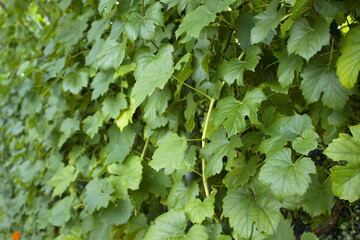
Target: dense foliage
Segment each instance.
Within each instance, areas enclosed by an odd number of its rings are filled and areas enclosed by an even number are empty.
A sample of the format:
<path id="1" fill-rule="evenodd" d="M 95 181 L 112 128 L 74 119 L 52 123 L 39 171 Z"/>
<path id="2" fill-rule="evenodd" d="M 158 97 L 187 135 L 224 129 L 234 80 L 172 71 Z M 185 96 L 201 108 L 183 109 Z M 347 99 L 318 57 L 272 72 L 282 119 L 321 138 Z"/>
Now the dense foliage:
<path id="1" fill-rule="evenodd" d="M 315 235 L 331 237 L 331 232 L 343 212 L 352 222 L 341 228 L 351 238 L 359 237 L 358 219 L 359 207 L 355 207 L 360 197 L 360 97 L 358 79 L 360 67 L 360 2 L 356 0 L 136 0 L 1 0 L 0 5 L 0 175 L 0 239 L 10 239 L 12 234 L 25 239 L 130 239 L 194 239 L 318 239 Z M 340 210 L 345 204 L 348 210 Z"/>

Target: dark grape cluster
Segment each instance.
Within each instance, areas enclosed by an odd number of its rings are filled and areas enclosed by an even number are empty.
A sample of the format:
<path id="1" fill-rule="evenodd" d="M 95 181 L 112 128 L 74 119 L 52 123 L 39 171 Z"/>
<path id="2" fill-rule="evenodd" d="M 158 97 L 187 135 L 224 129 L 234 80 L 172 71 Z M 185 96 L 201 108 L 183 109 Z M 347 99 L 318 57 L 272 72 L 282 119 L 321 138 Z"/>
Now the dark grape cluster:
<path id="1" fill-rule="evenodd" d="M 323 150 L 317 149 L 313 149 L 315 150 L 310 151 L 308 155 L 308 157 L 310 157 L 315 163 L 315 164 L 319 166 L 323 164 L 323 163 L 326 159 L 326 157 L 323 153 Z"/>

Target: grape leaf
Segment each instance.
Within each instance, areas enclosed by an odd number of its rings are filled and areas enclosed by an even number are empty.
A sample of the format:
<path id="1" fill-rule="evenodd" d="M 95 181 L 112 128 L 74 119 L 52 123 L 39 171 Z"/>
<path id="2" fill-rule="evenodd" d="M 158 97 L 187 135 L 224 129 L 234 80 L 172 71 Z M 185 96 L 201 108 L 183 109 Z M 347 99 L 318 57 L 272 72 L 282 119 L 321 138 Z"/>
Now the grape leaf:
<path id="1" fill-rule="evenodd" d="M 126 32 L 129 39 L 133 42 L 139 37 L 143 39 L 150 40 L 154 39 L 155 35 L 155 30 L 156 26 L 164 26 L 164 18 L 163 14 L 161 10 L 163 7 L 159 2 L 155 2 L 154 4 L 149 7 L 146 11 L 145 15 L 143 16 L 136 12 L 132 12 L 129 16 L 126 22 L 125 27 Z"/>
<path id="2" fill-rule="evenodd" d="M 300 240 L 318 240 L 317 236 L 313 233 L 309 232 L 306 232 L 302 234 Z"/>
<path id="3" fill-rule="evenodd" d="M 344 12 L 346 11 L 344 2 L 340 2 L 331 0 L 320 0 L 316 2 L 314 2 L 314 6 L 319 14 L 325 17 L 334 18 L 335 14 L 338 12 Z"/>
<path id="4" fill-rule="evenodd" d="M 294 149 L 296 151 L 301 154 L 306 155 L 312 150 L 316 148 L 317 146 L 317 139 L 319 138 L 318 134 L 314 131 L 310 129 L 307 129 L 302 133 L 300 137 L 298 137 L 292 142 L 292 146 Z"/>
<path id="5" fill-rule="evenodd" d="M 58 147 L 61 147 L 66 140 L 71 136 L 71 134 L 79 130 L 80 130 L 80 121 L 76 119 L 70 118 L 66 118 L 62 123 L 60 127 L 60 131 L 63 133 L 60 137 L 58 143 Z"/>
<path id="6" fill-rule="evenodd" d="M 246 52 L 247 50 L 251 45 L 250 37 L 251 35 L 251 30 L 255 25 L 252 20 L 253 20 L 253 15 L 249 13 L 241 13 L 237 19 L 236 24 L 236 31 L 237 29 L 236 37 L 242 49 Z"/>
<path id="7" fill-rule="evenodd" d="M 49 222 L 55 226 L 59 226 L 64 227 L 66 222 L 70 220 L 71 216 L 71 212 L 72 206 L 74 202 L 74 195 L 71 195 L 61 199 L 54 204 L 51 210 L 51 215 L 49 219 Z"/>
<path id="8" fill-rule="evenodd" d="M 79 93 L 82 89 L 82 88 L 87 86 L 89 78 L 89 76 L 88 72 L 84 69 L 78 69 L 80 70 L 76 70 L 76 72 L 71 72 L 66 75 L 65 76 L 63 80 L 63 90 L 65 91 L 69 91 L 74 94 L 79 94 Z"/>
<path id="9" fill-rule="evenodd" d="M 280 128 L 281 134 L 284 139 L 288 141 L 294 141 L 298 136 L 302 135 L 305 131 L 309 129 L 312 130 L 313 128 L 311 121 L 311 119 L 308 115 L 304 114 L 305 115 L 300 115 L 296 114 L 296 115 L 287 118 L 288 120 L 289 121 L 283 123 L 283 124 Z"/>
<path id="10" fill-rule="evenodd" d="M 339 110 L 343 109 L 349 97 L 349 92 L 346 88 L 342 86 L 337 75 L 333 69 L 329 69 L 324 59 L 314 58 L 314 60 L 311 60 L 304 68 L 300 76 L 303 78 L 301 85 L 302 92 L 308 104 L 318 101 L 322 92 L 323 94 L 321 98 L 324 105 L 330 108 L 334 109 Z"/>
<path id="11" fill-rule="evenodd" d="M 173 184 L 167 198 L 167 204 L 170 209 L 180 209 L 178 208 L 184 209 L 190 201 L 191 199 L 195 199 L 195 198 L 199 193 L 199 189 L 198 184 L 194 181 L 189 185 L 191 186 L 186 187 L 184 181 L 181 180 L 174 183 Z"/>
<path id="12" fill-rule="evenodd" d="M 279 83 L 283 88 L 287 87 L 292 84 L 295 74 L 295 72 L 299 73 L 301 71 L 303 63 L 302 58 L 297 55 L 293 54 L 289 55 L 288 54 L 286 50 L 284 50 L 279 60 L 279 65 L 277 73 Z"/>
<path id="13" fill-rule="evenodd" d="M 215 125 L 218 126 L 222 123 L 230 136 L 245 130 L 246 126 L 246 122 L 245 117 L 248 116 L 252 124 L 258 124 L 259 122 L 257 118 L 257 111 L 262 101 L 266 100 L 266 97 L 262 91 L 258 88 L 253 88 L 255 89 L 248 90 L 245 96 L 241 102 L 237 100 L 233 97 L 227 97 L 219 101 L 216 108 L 217 110 L 215 114 Z"/>
<path id="14" fill-rule="evenodd" d="M 83 120 L 82 124 L 82 128 L 85 133 L 91 138 L 93 138 L 96 133 L 97 133 L 99 128 L 102 126 L 103 120 L 102 115 L 100 111 L 97 111 L 94 115 L 90 116 Z"/>
<path id="15" fill-rule="evenodd" d="M 91 88 L 93 89 L 92 96 L 92 100 L 96 99 L 105 93 L 108 89 L 110 84 L 114 82 L 115 80 L 113 77 L 113 73 L 110 71 L 105 71 L 107 72 L 100 71 L 95 77 L 91 84 Z"/>
<path id="16" fill-rule="evenodd" d="M 187 120 L 185 124 L 185 127 L 188 132 L 190 132 L 195 126 L 195 115 L 198 105 L 199 104 L 194 101 L 192 93 L 188 93 L 186 98 L 187 100 L 187 106 L 185 111 L 184 112 L 185 119 Z"/>
<path id="17" fill-rule="evenodd" d="M 242 238 L 248 238 L 251 236 L 254 222 L 256 224 L 258 229 L 268 234 L 273 234 L 280 220 L 283 218 L 279 210 L 280 204 L 269 192 L 264 186 L 256 185 L 252 190 L 254 195 L 249 192 L 250 190 L 241 187 L 235 190 L 229 190 L 226 195 L 223 201 L 223 212 L 225 217 L 229 217 L 230 226 L 234 228 L 235 232 Z"/>
<path id="18" fill-rule="evenodd" d="M 79 171 L 75 169 L 75 167 L 71 165 L 67 165 L 67 166 L 53 176 L 50 180 L 50 185 L 54 187 L 54 190 L 52 194 L 52 197 L 54 197 L 62 194 L 70 184 L 71 182 L 75 181 L 79 172 Z"/>
<path id="19" fill-rule="evenodd" d="M 331 172 L 330 176 L 333 183 L 333 191 L 336 195 L 342 199 L 348 200 L 351 202 L 353 202 L 360 198 L 360 188 L 358 188 L 360 181 L 360 125 L 352 126 L 351 125 L 350 129 L 352 136 L 345 134 L 341 133 L 338 138 L 333 141 L 323 153 L 335 161 L 347 160 L 346 166 L 337 165 L 331 168 L 330 171 Z"/>
<path id="20" fill-rule="evenodd" d="M 113 118 L 116 119 L 119 115 L 121 110 L 125 109 L 127 108 L 127 104 L 126 97 L 123 93 L 119 92 L 121 93 L 116 94 L 116 96 L 106 96 L 103 102 L 102 103 L 102 109 L 101 109 L 103 117 L 105 121 L 109 119 L 109 118 Z"/>
<path id="21" fill-rule="evenodd" d="M 190 164 L 184 156 L 185 152 L 187 148 L 187 142 L 185 138 L 181 138 L 175 133 L 173 133 L 164 140 L 155 151 L 153 155 L 152 160 L 148 163 L 151 167 L 158 171 L 163 168 L 174 169 L 183 169 L 187 170 L 190 166 Z"/>
<path id="22" fill-rule="evenodd" d="M 271 237 L 265 239 L 270 240 L 284 240 L 282 239 L 291 240 L 295 240 L 295 237 L 293 233 L 293 229 L 291 225 L 291 222 L 286 220 L 281 220 L 278 225 L 275 232 Z"/>
<path id="23" fill-rule="evenodd" d="M 208 25 L 215 20 L 216 15 L 210 11 L 206 5 L 201 5 L 194 10 L 190 12 L 183 18 L 179 27 L 176 31 L 175 33 L 176 37 L 177 38 L 184 33 L 185 33 L 190 36 L 197 38 L 199 38 L 200 32 L 204 27 Z"/>
<path id="24" fill-rule="evenodd" d="M 126 39 L 123 40 L 122 43 L 117 42 L 116 40 L 109 37 L 108 37 L 104 43 L 96 58 L 98 67 L 102 70 L 105 71 L 111 69 L 111 68 L 116 69 L 119 67 L 123 60 L 125 55 L 126 41 Z"/>
<path id="25" fill-rule="evenodd" d="M 102 33 L 108 28 L 109 24 L 109 23 L 107 20 L 105 23 L 103 19 L 99 19 L 101 20 L 94 21 L 92 22 L 90 30 L 88 31 L 87 38 L 89 43 L 94 40 L 101 38 Z"/>
<path id="26" fill-rule="evenodd" d="M 241 139 L 236 135 L 232 136 L 229 141 L 226 135 L 226 130 L 221 126 L 219 129 L 211 133 L 210 138 L 209 138 L 211 142 L 205 145 L 206 146 L 200 150 L 200 156 L 206 159 L 206 163 L 205 174 L 207 176 L 212 176 L 218 173 L 222 170 L 223 166 L 222 158 L 227 155 L 228 161 L 232 161 L 236 156 L 236 152 L 235 147 L 241 147 Z"/>
<path id="27" fill-rule="evenodd" d="M 143 118 L 148 122 L 154 121 L 153 120 L 157 117 L 155 116 L 160 115 L 164 113 L 168 105 L 168 102 L 171 98 L 171 94 L 169 90 L 169 88 L 165 87 L 164 89 L 160 90 L 155 90 L 151 96 L 149 96 L 148 101 L 145 106 Z"/>
<path id="28" fill-rule="evenodd" d="M 330 179 L 322 184 L 320 184 L 316 175 L 311 175 L 311 183 L 305 194 L 303 195 L 303 199 L 301 202 L 303 209 L 307 212 L 313 217 L 317 216 L 331 210 L 335 202 L 334 195 L 332 191 L 332 182 Z"/>
<path id="29" fill-rule="evenodd" d="M 162 89 L 170 77 L 173 72 L 173 60 L 172 55 L 173 49 L 172 45 L 164 44 L 160 49 L 154 59 L 152 59 L 140 73 L 134 86 L 131 93 L 131 97 L 134 98 L 134 107 L 135 109 L 143 102 L 145 98 L 153 93 L 156 88 Z"/>
<path id="30" fill-rule="evenodd" d="M 307 61 L 319 51 L 321 50 L 322 46 L 329 44 L 329 29 L 326 20 L 321 17 L 315 19 L 313 27 L 310 26 L 308 20 L 305 18 L 301 18 L 296 21 L 291 28 L 290 33 L 290 37 L 288 41 L 287 48 L 289 54 L 296 53 L 305 58 Z"/>
<path id="31" fill-rule="evenodd" d="M 200 199 L 192 199 L 187 205 L 185 209 L 186 216 L 188 216 L 190 220 L 194 223 L 197 223 L 201 224 L 201 222 L 205 220 L 206 216 L 207 217 L 211 219 L 214 213 L 214 205 L 215 199 L 214 197 L 210 195 L 209 197 L 208 195 L 202 203 Z"/>
<path id="32" fill-rule="evenodd" d="M 246 162 L 244 156 L 241 156 L 231 161 L 231 169 L 227 174 L 223 180 L 223 182 L 228 189 L 236 189 L 237 187 L 247 183 L 250 177 L 255 175 L 258 159 L 259 158 L 255 157 L 251 158 L 248 162 Z"/>
<path id="33" fill-rule="evenodd" d="M 337 73 L 339 77 L 341 84 L 349 90 L 354 86 L 358 78 L 358 74 L 360 69 L 360 43 L 360 26 L 352 28 L 342 40 L 340 44 L 341 48 L 340 49 L 341 55 L 338 59 L 336 63 L 337 69 Z"/>
<path id="34" fill-rule="evenodd" d="M 110 196 L 114 191 L 114 190 L 111 184 L 107 182 L 107 179 L 103 179 L 95 178 L 89 182 L 86 186 L 86 191 L 84 201 L 86 209 L 91 213 L 104 207 L 105 209 L 108 205 L 108 202 L 113 198 Z"/>
<path id="35" fill-rule="evenodd" d="M 306 191 L 311 181 L 309 174 L 315 174 L 316 172 L 315 166 L 312 160 L 309 158 L 304 157 L 294 163 L 292 162 L 291 157 L 291 149 L 284 148 L 274 153 L 266 158 L 265 163 L 262 167 L 260 171 L 259 178 L 262 182 L 271 184 L 271 189 L 275 195 L 281 199 L 285 199 L 292 196 L 297 195 L 303 195 Z"/>
<path id="36" fill-rule="evenodd" d="M 267 36 L 270 31 L 271 30 L 275 28 L 280 23 L 282 16 L 284 12 L 284 9 L 282 8 L 278 11 L 277 12 L 277 8 L 279 4 L 279 0 L 273 0 L 268 6 L 267 10 L 258 14 L 254 18 L 255 27 L 251 29 L 251 41 L 253 44 L 258 43 L 264 40 Z"/>
<path id="37" fill-rule="evenodd" d="M 154 224 L 150 226 L 143 240 L 154 240 L 173 239 L 203 240 L 207 240 L 208 236 L 206 232 L 206 227 L 198 224 L 193 225 L 189 230 L 187 234 L 185 232 L 186 223 L 186 219 L 184 210 L 171 210 L 157 217 Z"/>
<path id="38" fill-rule="evenodd" d="M 115 191 L 114 195 L 120 199 L 124 199 L 128 196 L 127 191 L 128 189 L 135 190 L 139 188 L 139 185 L 142 178 L 142 169 L 141 160 L 139 156 L 130 155 L 122 164 L 117 163 L 113 163 L 107 167 L 108 172 L 111 174 L 108 179 L 108 180 L 112 185 Z"/>

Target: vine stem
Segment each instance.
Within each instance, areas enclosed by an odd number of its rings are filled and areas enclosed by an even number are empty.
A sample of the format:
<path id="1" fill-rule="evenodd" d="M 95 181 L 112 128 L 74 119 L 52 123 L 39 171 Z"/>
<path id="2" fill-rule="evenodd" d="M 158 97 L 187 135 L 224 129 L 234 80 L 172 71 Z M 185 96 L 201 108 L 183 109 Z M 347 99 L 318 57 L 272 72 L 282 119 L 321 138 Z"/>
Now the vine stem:
<path id="1" fill-rule="evenodd" d="M 209 107 L 208 111 L 206 115 L 206 119 L 205 119 L 203 132 L 201 140 L 202 142 L 202 148 L 204 148 L 206 144 L 206 136 L 209 122 L 211 113 L 213 109 L 215 102 L 215 98 L 211 98 Z M 202 167 L 202 179 L 205 192 L 205 197 L 209 196 L 209 190 L 205 173 L 206 166 L 205 159 L 203 158 L 201 159 Z M 225 81 L 223 81 L 220 90 L 225 85 Z"/>
<path id="2" fill-rule="evenodd" d="M 206 97 L 210 100 L 212 99 L 211 97 L 199 90 L 189 85 L 184 82 L 180 81 L 176 76 L 172 74 L 171 76 L 175 79 L 180 83 L 184 85 L 197 92 Z"/>
<path id="3" fill-rule="evenodd" d="M 141 158 L 140 156 L 141 160 L 143 160 L 146 152 L 147 147 L 149 142 L 149 138 L 147 138 L 142 152 L 141 154 Z"/>

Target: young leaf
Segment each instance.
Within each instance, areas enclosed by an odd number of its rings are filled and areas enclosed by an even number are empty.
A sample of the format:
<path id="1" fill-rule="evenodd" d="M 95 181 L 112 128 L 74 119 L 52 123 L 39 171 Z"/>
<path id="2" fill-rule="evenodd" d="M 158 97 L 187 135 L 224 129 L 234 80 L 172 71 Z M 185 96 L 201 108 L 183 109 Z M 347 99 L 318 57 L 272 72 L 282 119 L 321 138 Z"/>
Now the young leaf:
<path id="1" fill-rule="evenodd" d="M 223 164 L 222 160 L 224 156 L 227 156 L 228 161 L 232 161 L 236 156 L 236 152 L 235 147 L 241 147 L 241 139 L 236 135 L 232 136 L 229 141 L 226 136 L 226 132 L 224 128 L 220 126 L 220 128 L 212 133 L 209 138 L 211 142 L 206 145 L 201 149 L 200 153 L 201 157 L 206 158 L 206 165 L 205 172 L 206 176 L 212 176 L 220 172 L 223 168 Z"/>
<path id="2" fill-rule="evenodd" d="M 92 100 L 96 99 L 105 93 L 108 89 L 110 84 L 114 82 L 115 80 L 113 77 L 113 73 L 110 71 L 105 71 L 107 72 L 100 71 L 95 77 L 92 83 L 91 84 L 91 88 L 93 89 L 92 96 Z"/>
<path id="3" fill-rule="evenodd" d="M 180 209 L 178 208 L 184 209 L 192 199 L 196 199 L 195 198 L 199 193 L 199 189 L 198 184 L 194 181 L 191 183 L 189 187 L 186 187 L 184 182 L 181 180 L 182 181 L 178 181 L 173 184 L 167 198 L 167 204 L 170 209 Z"/>
<path id="4" fill-rule="evenodd" d="M 213 218 L 212 217 L 214 213 L 214 206 L 215 198 L 212 196 L 207 196 L 203 202 L 202 203 L 200 199 L 192 199 L 187 205 L 185 209 L 186 214 L 193 223 L 197 223 L 201 224 L 202 221 L 204 221 L 206 217 L 211 218 Z"/>
<path id="5" fill-rule="evenodd" d="M 323 153 L 335 161 L 347 160 L 346 166 L 336 165 L 330 169 L 331 173 L 331 179 L 333 183 L 333 192 L 339 197 L 346 200 L 353 202 L 360 198 L 360 188 L 358 188 L 360 181 L 360 125 L 352 126 L 351 125 L 350 130 L 353 136 L 351 137 L 350 135 L 341 133 L 338 138 L 333 141 Z"/>
<path id="6" fill-rule="evenodd" d="M 174 169 L 183 169 L 187 170 L 190 166 L 189 162 L 187 162 L 184 156 L 185 152 L 187 148 L 187 142 L 185 138 L 181 138 L 175 133 L 173 133 L 163 141 L 155 151 L 152 158 L 152 161 L 149 162 L 149 165 L 153 168 L 158 171 L 163 168 Z"/>
<path id="7" fill-rule="evenodd" d="M 335 201 L 333 192 L 332 191 L 332 181 L 329 179 L 322 184 L 320 184 L 316 175 L 312 175 L 311 178 L 312 182 L 306 192 L 303 196 L 303 200 L 301 202 L 303 209 L 307 212 L 313 217 L 315 217 L 321 214 L 326 213 L 326 211 L 330 211 L 334 205 Z"/>
<path id="8" fill-rule="evenodd" d="M 326 107 L 327 106 L 333 109 L 339 110 L 343 109 L 349 97 L 349 91 L 344 87 L 340 83 L 339 79 L 334 70 L 328 68 L 326 62 L 322 59 L 318 58 L 314 58 L 314 60 L 311 60 L 304 68 L 300 76 L 303 78 L 301 85 L 302 92 L 308 104 L 318 101 L 323 92 L 322 101 Z"/>
<path id="9" fill-rule="evenodd" d="M 144 238 L 144 240 L 157 240 L 170 239 L 203 240 L 207 240 L 208 236 L 206 232 L 206 227 L 198 224 L 193 225 L 189 230 L 187 234 L 185 232 L 186 223 L 186 219 L 184 210 L 171 210 L 168 212 L 161 215 L 155 219 L 155 223 L 149 227 L 149 229 Z"/>
<path id="10" fill-rule="evenodd" d="M 79 94 L 79 93 L 82 89 L 82 88 L 87 86 L 89 78 L 88 72 L 84 69 L 78 69 L 80 70 L 76 70 L 76 72 L 71 72 L 66 75 L 65 76 L 63 82 L 63 90 L 65 91 L 69 91 L 74 94 Z"/>
<path id="11" fill-rule="evenodd" d="M 248 190 L 242 187 L 235 190 L 229 190 L 226 195 L 223 201 L 223 208 L 224 216 L 229 218 L 230 225 L 241 238 L 248 238 L 251 236 L 253 229 L 253 224 L 255 223 L 260 231 L 262 231 L 268 234 L 273 234 L 280 220 L 283 218 L 279 210 L 281 204 L 262 186 L 256 186 L 252 191 L 255 195 L 251 194 Z"/>
<path id="12" fill-rule="evenodd" d="M 200 32 L 204 27 L 208 25 L 215 20 L 216 15 L 211 12 L 206 5 L 201 5 L 194 10 L 189 13 L 183 18 L 179 27 L 176 31 L 175 33 L 176 37 L 177 38 L 184 33 L 185 33 L 190 36 L 197 38 L 199 38 Z"/>
<path id="13" fill-rule="evenodd" d="M 266 97 L 262 91 L 258 88 L 255 88 L 248 91 L 245 96 L 241 102 L 237 100 L 233 97 L 228 97 L 220 100 L 217 105 L 217 110 L 215 114 L 215 125 L 218 126 L 222 123 L 230 136 L 245 130 L 246 126 L 246 122 L 245 117 L 248 116 L 252 124 L 258 124 L 259 122 L 257 118 L 257 111 L 262 101 L 266 100 Z"/>
<path id="14" fill-rule="evenodd" d="M 108 37 L 102 46 L 102 47 L 96 58 L 98 67 L 102 70 L 105 71 L 111 69 L 111 68 L 116 69 L 119 67 L 123 60 L 125 55 L 126 42 L 126 38 L 120 43 L 114 39 L 112 39 Z"/>
<path id="15" fill-rule="evenodd" d="M 144 101 L 146 97 L 152 94 L 156 88 L 162 89 L 170 77 L 173 72 L 173 60 L 172 55 L 173 49 L 172 45 L 163 45 L 157 54 L 155 58 L 148 63 L 145 68 L 141 71 L 133 88 L 130 96 L 134 99 L 134 107 L 135 109 Z"/>
<path id="16" fill-rule="evenodd" d="M 308 20 L 305 18 L 301 18 L 296 21 L 293 25 L 290 31 L 290 37 L 288 41 L 287 48 L 289 54 L 296 53 L 305 58 L 307 61 L 319 51 L 320 51 L 322 46 L 329 44 L 329 30 L 328 25 L 325 19 L 318 17 L 315 21 L 313 27 L 310 26 Z"/>
<path id="17" fill-rule="evenodd" d="M 291 225 L 291 222 L 286 220 L 281 220 L 278 225 L 274 234 L 270 237 L 265 240 L 284 240 L 282 239 L 291 240 L 295 240 L 295 237 L 293 233 L 293 229 Z"/>
<path id="18" fill-rule="evenodd" d="M 253 44 L 258 43 L 264 40 L 267 36 L 270 31 L 271 30 L 275 28 L 280 22 L 285 9 L 281 8 L 280 11 L 277 11 L 278 3 L 279 5 L 279 0 L 273 0 L 268 6 L 267 10 L 255 16 L 254 19 L 255 26 L 251 31 L 251 41 Z"/>
<path id="19" fill-rule="evenodd" d="M 292 162 L 291 157 L 291 149 L 284 148 L 267 157 L 265 163 L 262 167 L 260 171 L 259 178 L 262 182 L 271 184 L 271 188 L 275 196 L 279 197 L 281 199 L 285 199 L 292 196 L 297 195 L 301 196 L 305 193 L 311 181 L 309 174 L 315 174 L 316 172 L 315 166 L 312 160 L 309 158 L 304 157 L 294 163 Z"/>
<path id="20" fill-rule="evenodd" d="M 357 80 L 360 67 L 360 43 L 359 45 L 360 39 L 360 25 L 351 29 L 343 39 L 341 42 L 341 47 L 340 49 L 341 55 L 336 62 L 337 70 L 341 84 L 349 90 L 354 86 Z"/>
<path id="21" fill-rule="evenodd" d="M 94 115 L 90 116 L 83 120 L 82 124 L 82 128 L 85 133 L 91 138 L 95 137 L 94 136 L 98 131 L 99 127 L 101 127 L 103 122 L 103 120 L 102 115 L 100 111 L 97 111 Z"/>
<path id="22" fill-rule="evenodd" d="M 302 58 L 297 55 L 293 54 L 289 55 L 288 54 L 286 50 L 284 50 L 279 60 L 279 65 L 277 73 L 279 80 L 278 80 L 280 84 L 283 88 L 287 87 L 292 84 L 295 74 L 295 70 L 298 74 L 300 72 L 302 68 L 303 62 Z"/>
<path id="23" fill-rule="evenodd" d="M 54 197 L 63 193 L 70 184 L 71 182 L 75 181 L 79 172 L 78 170 L 75 170 L 75 167 L 71 165 L 67 165 L 66 167 L 52 177 L 50 181 L 50 185 L 54 187 L 54 191 L 53 192 L 52 197 Z"/>
<path id="24" fill-rule="evenodd" d="M 300 137 L 298 137 L 292 142 L 292 146 L 294 149 L 296 151 L 301 154 L 306 155 L 312 150 L 316 148 L 317 146 L 317 139 L 319 138 L 318 134 L 314 131 L 310 129 L 307 129 L 302 133 Z"/>
<path id="25" fill-rule="evenodd" d="M 98 210 L 103 207 L 105 208 L 108 206 L 108 202 L 113 198 L 110 196 L 114 191 L 114 190 L 111 184 L 107 182 L 107 179 L 103 179 L 95 178 L 89 182 L 86 187 L 86 192 L 84 200 L 86 209 L 91 213 L 95 212 L 93 211 Z"/>
<path id="26" fill-rule="evenodd" d="M 108 180 L 112 185 L 115 190 L 115 196 L 121 199 L 125 199 L 127 196 L 127 189 L 135 190 L 139 188 L 139 185 L 142 178 L 142 169 L 141 160 L 139 156 L 130 155 L 122 164 L 117 163 L 113 163 L 107 167 L 108 172 L 111 174 Z"/>

